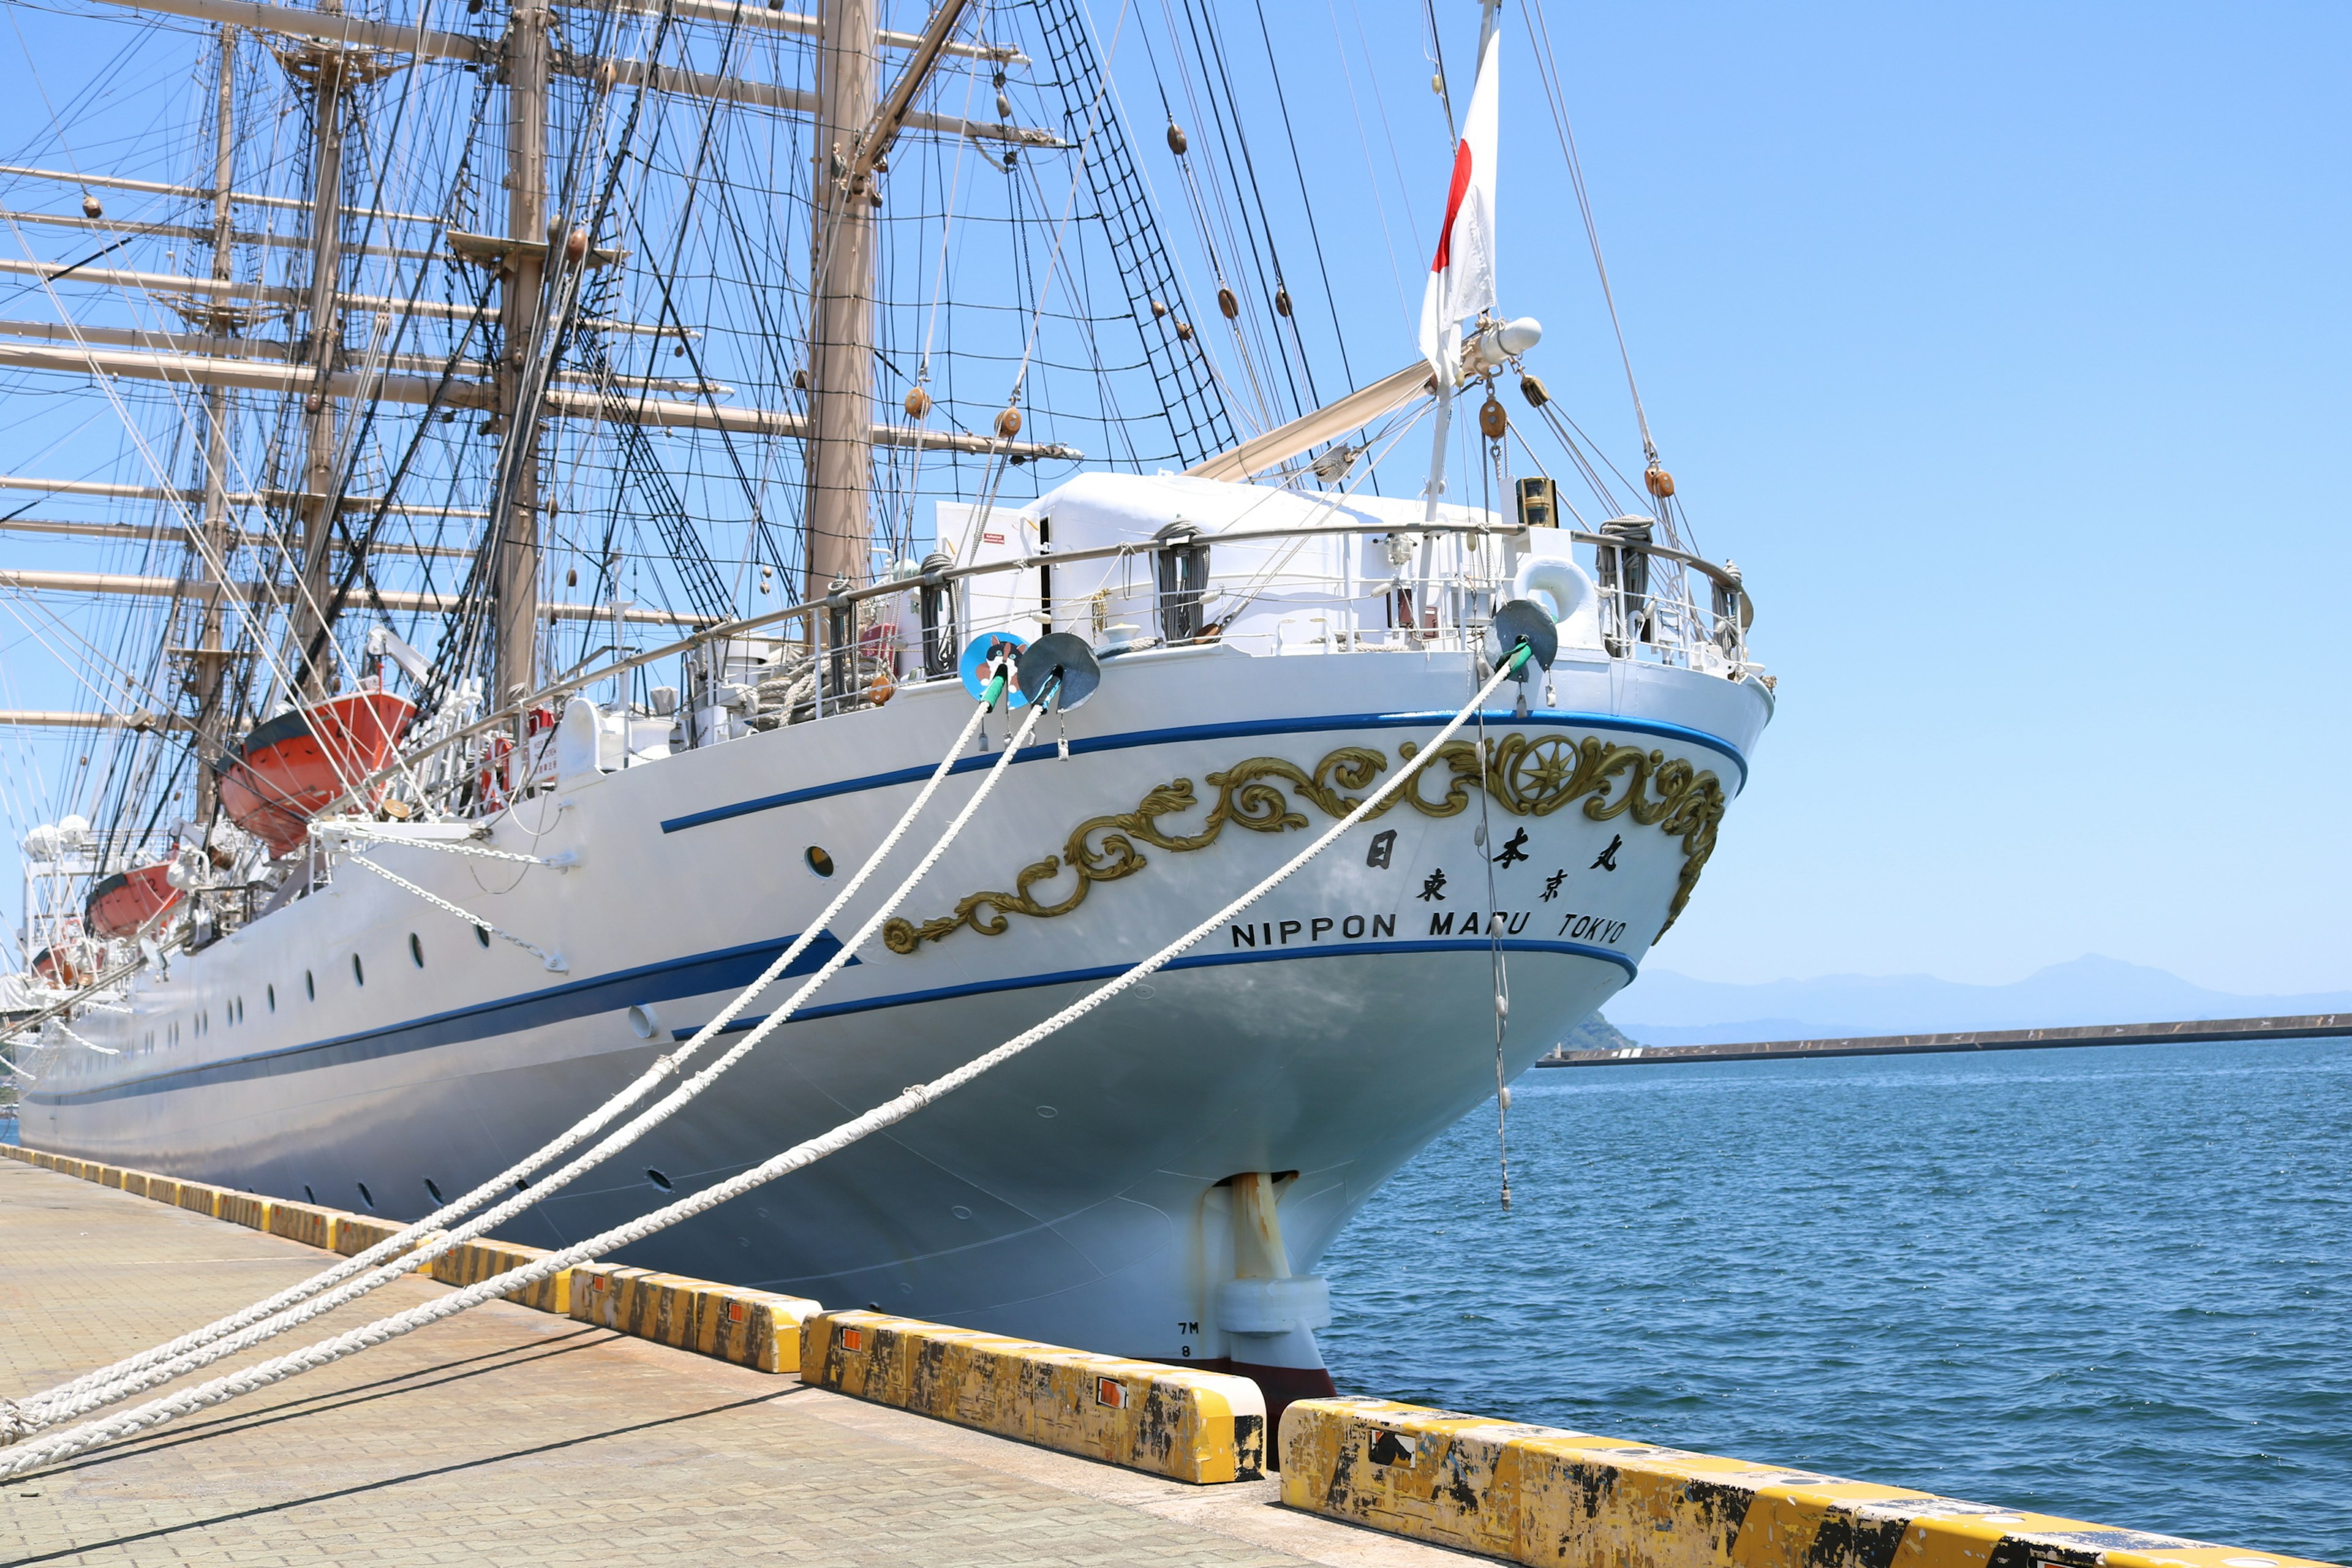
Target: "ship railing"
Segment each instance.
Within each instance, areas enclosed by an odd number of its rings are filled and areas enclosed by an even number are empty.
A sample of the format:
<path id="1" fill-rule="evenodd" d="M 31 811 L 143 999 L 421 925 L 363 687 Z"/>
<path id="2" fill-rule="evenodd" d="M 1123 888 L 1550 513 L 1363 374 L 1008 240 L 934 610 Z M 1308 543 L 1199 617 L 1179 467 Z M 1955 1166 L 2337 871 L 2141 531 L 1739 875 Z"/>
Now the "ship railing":
<path id="1" fill-rule="evenodd" d="M 956 662 L 972 637 L 995 631 L 1027 636 L 1065 620 L 1037 603 L 981 618 L 972 615 L 974 580 L 1024 572 L 1042 585 L 1052 573 L 1092 562 L 1133 562 L 1145 589 L 1108 602 L 1098 627 L 1092 608 L 1066 622 L 1117 651 L 1227 640 L 1266 654 L 1465 649 L 1478 645 L 1509 576 L 1494 544 L 1527 536 L 1517 522 L 1439 521 L 1408 531 L 1425 539 L 1454 538 L 1452 553 L 1421 547 L 1423 565 L 1385 577 L 1306 572 L 1215 573 L 1220 547 L 1350 536 L 1399 536 L 1393 522 L 1322 522 L 1297 527 L 1170 533 L 1150 541 L 1055 551 L 960 566 L 933 558 L 928 570 L 703 628 L 675 640 L 562 677 L 511 704 L 483 715 L 442 714 L 396 759 L 324 807 L 330 816 L 388 785 L 398 805 L 440 814 L 489 815 L 553 782 L 552 720 L 572 697 L 669 659 L 684 660 L 688 678 L 653 714 L 675 721 L 677 739 L 688 749 L 766 728 L 856 710 L 886 701 L 898 686 L 956 679 Z M 1735 680 L 1759 678 L 1745 642 L 1753 605 L 1737 572 L 1694 554 L 1612 531 L 1562 531 L 1593 551 L 1605 653 L 1612 658 L 1683 668 Z M 1286 610 L 1257 630 L 1229 625 L 1272 600 Z M 780 676 L 785 682 L 772 709 L 751 699 Z M 762 667 L 772 673 L 762 681 L 740 679 Z M 625 738 L 622 762 L 636 748 Z"/>

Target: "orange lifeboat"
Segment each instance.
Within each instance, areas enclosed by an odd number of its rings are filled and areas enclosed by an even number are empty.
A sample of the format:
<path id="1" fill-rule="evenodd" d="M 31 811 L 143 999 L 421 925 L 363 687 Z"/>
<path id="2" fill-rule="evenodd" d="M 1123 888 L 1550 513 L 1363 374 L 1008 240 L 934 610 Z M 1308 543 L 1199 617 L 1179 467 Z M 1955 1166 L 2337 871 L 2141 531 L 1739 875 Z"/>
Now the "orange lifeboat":
<path id="1" fill-rule="evenodd" d="M 182 900 L 183 891 L 171 886 L 166 878 L 173 862 L 167 860 L 107 877 L 93 886 L 85 903 L 86 928 L 104 938 L 127 937 L 150 927 L 154 919 Z"/>
<path id="2" fill-rule="evenodd" d="M 354 784 L 384 765 L 416 711 L 414 702 L 383 691 L 360 691 L 284 713 L 256 727 L 219 765 L 221 804 L 236 825 L 264 840 L 275 855 L 283 856 L 303 841 L 310 817 Z"/>
<path id="3" fill-rule="evenodd" d="M 54 947 L 44 950 L 33 959 L 31 966 L 33 973 L 52 986 L 62 989 L 78 989 L 90 978 L 79 963 L 75 953 Z"/>

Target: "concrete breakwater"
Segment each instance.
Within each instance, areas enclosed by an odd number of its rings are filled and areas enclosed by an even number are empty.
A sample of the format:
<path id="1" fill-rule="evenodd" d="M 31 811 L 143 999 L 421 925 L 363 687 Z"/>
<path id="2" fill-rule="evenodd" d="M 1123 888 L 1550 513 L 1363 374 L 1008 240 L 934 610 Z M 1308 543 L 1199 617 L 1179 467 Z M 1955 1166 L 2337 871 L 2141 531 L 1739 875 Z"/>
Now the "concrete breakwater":
<path id="1" fill-rule="evenodd" d="M 288 1385 L 0 1485 L 0 1563 L 190 1559 L 386 1562 L 683 1559 L 877 1562 L 1438 1563 L 1437 1545 L 1519 1563 L 1690 1568 L 2305 1568 L 2305 1561 L 2026 1513 L 1774 1467 L 1371 1400 L 1301 1401 L 1268 1447 L 1254 1385 L 1235 1380 L 601 1264 Z M 19 1165 L 0 1165 L 0 1375 L 19 1394 L 140 1347 L 306 1275 L 320 1249 L 353 1253 L 394 1230 L 373 1219 L 14 1149 Z M 489 1277 L 529 1250 L 484 1242 L 439 1283 Z M 412 1306 L 436 1288 L 421 1278 L 384 1287 L 385 1307 Z M 382 1308 L 356 1305 L 320 1321 L 341 1328 Z M 1279 1457 L 1280 1481 L 1259 1479 L 1263 1458 Z"/>
<path id="2" fill-rule="evenodd" d="M 1730 1061 L 1882 1055 L 1907 1055 L 2086 1047 L 2308 1039 L 2352 1037 L 2352 1013 L 2274 1017 L 2161 1022 L 2059 1027 L 1665 1046 L 1632 1045 L 1613 1049 L 1559 1050 L 1538 1060 L 1538 1067 L 1600 1067 L 1665 1062 Z"/>

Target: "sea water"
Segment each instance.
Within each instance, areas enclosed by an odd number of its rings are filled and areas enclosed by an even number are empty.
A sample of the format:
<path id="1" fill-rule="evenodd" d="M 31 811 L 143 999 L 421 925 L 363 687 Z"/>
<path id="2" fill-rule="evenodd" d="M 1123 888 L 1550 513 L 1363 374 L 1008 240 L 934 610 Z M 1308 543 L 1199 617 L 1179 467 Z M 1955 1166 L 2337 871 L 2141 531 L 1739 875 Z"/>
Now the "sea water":
<path id="1" fill-rule="evenodd" d="M 2352 1040 L 1532 1070 L 1515 1087 L 1508 1121 L 1513 1207 L 1499 1208 L 1495 1103 L 1467 1117 L 1381 1188 L 1326 1258 L 1338 1321 L 1320 1335 L 1339 1388 L 2236 1545 L 2352 1562 Z"/>

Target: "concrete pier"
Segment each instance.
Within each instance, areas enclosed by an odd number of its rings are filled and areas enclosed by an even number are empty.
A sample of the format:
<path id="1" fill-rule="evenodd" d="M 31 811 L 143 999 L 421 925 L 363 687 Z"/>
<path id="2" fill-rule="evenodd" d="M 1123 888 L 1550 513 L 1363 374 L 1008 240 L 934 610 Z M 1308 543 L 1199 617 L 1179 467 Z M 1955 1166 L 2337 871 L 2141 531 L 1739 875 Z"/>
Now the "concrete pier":
<path id="1" fill-rule="evenodd" d="M 0 1564 L 562 1563 L 567 1568 L 631 1564 L 982 1564 L 1458 1565 L 1463 1555 L 1279 1507 L 1275 1479 L 1197 1487 L 1032 1447 L 518 1305 L 493 1301 L 446 1323 L 0 1487 Z M 325 1260 L 317 1249 L 15 1161 L 0 1161 L 0 1393 L 33 1392 L 184 1331 L 315 1272 Z M 427 1299 L 447 1288 L 412 1277 L 222 1367 L 243 1365 Z"/>

